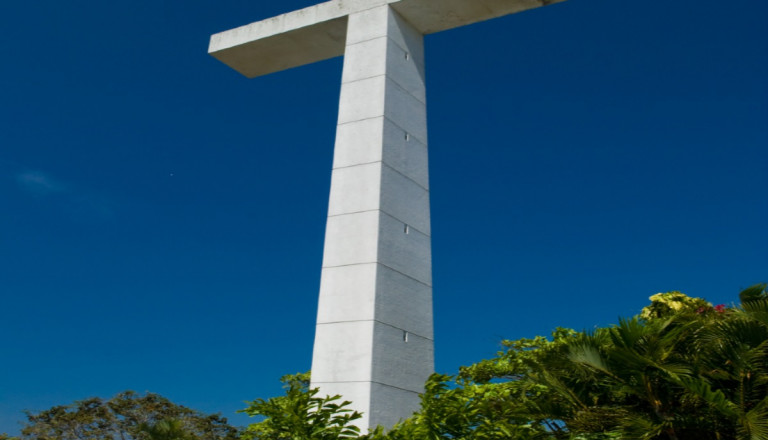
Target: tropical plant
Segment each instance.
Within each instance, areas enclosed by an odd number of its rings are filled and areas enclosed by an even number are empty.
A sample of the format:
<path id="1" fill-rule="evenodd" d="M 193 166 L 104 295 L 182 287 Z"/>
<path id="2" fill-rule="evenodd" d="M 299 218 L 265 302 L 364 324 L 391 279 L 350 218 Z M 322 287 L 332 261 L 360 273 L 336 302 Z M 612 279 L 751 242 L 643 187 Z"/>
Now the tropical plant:
<path id="1" fill-rule="evenodd" d="M 613 420 L 609 430 L 627 438 L 654 439 L 768 439 L 768 326 L 764 320 L 766 305 L 765 285 L 757 285 L 741 293 L 742 306 L 729 308 L 722 305 L 713 307 L 695 299 L 657 314 L 644 313 L 650 308 L 660 310 L 656 303 L 670 298 L 652 297 L 653 303 L 640 317 L 621 321 L 617 326 L 582 335 L 569 346 L 569 359 L 574 369 L 585 375 L 589 392 L 603 398 L 583 411 L 584 415 L 609 414 Z M 569 424 L 573 430 L 582 431 L 577 418 Z"/>
<path id="2" fill-rule="evenodd" d="M 504 342 L 505 350 L 495 358 L 462 368 L 457 378 L 435 375 L 429 380 L 419 413 L 387 432 L 380 429 L 371 434 L 375 438 L 410 439 L 645 439 L 649 440 L 768 439 L 768 297 L 762 284 L 741 292 L 741 307 L 713 306 L 706 301 L 676 292 L 657 294 L 639 316 L 621 320 L 616 325 L 587 332 L 557 329 L 550 339 L 541 337 Z"/>
<path id="3" fill-rule="evenodd" d="M 360 433 L 359 429 L 351 423 L 363 416 L 360 413 L 347 408 L 351 403 L 347 401 L 339 402 L 340 396 L 317 397 L 319 389 L 309 389 L 309 373 L 283 376 L 280 381 L 284 383 L 285 395 L 267 399 L 259 399 L 252 401 L 246 409 L 240 411 L 252 416 L 263 417 L 262 421 L 249 425 L 243 434 L 243 439 L 274 440 L 334 440 L 357 437 Z"/>

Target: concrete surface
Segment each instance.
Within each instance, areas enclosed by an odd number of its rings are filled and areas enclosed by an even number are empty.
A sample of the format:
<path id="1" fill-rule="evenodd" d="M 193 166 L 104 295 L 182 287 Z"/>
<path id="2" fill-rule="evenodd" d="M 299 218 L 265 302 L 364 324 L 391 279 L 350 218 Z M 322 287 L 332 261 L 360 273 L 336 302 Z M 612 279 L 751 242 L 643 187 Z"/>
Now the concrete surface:
<path id="1" fill-rule="evenodd" d="M 347 20 L 350 15 L 389 4 L 420 34 L 430 34 L 558 2 L 565 0 L 334 0 L 212 35 L 208 53 L 244 75 L 251 78 L 343 55 L 347 44 L 346 38 L 355 38 L 356 34 L 347 34 Z M 359 32 L 363 35 L 367 27 L 363 26 Z"/>
<path id="2" fill-rule="evenodd" d="M 339 112 L 312 369 L 312 387 L 319 387 L 322 395 L 341 394 L 365 415 L 357 424 L 364 429 L 378 425 L 391 426 L 417 409 L 424 382 L 433 371 L 433 356 L 431 253 L 427 156 L 426 99 L 423 53 L 423 37 L 385 4 L 350 15 Z"/>

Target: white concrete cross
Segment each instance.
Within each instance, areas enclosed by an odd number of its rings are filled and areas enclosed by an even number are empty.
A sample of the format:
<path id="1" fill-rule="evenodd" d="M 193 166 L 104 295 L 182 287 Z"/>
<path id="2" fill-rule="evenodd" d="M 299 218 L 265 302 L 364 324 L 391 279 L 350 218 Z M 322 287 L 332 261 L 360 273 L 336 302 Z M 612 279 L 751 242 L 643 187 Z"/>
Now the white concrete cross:
<path id="1" fill-rule="evenodd" d="M 423 35 L 429 34 L 557 2 L 564 0 L 333 0 L 211 36 L 209 53 L 247 77 L 259 76 L 342 55 L 344 63 L 312 368 L 312 387 L 319 387 L 322 395 L 340 395 L 353 402 L 353 408 L 365 414 L 358 424 L 363 430 L 380 425 L 388 427 L 417 411 L 424 382 L 433 371 L 431 242 L 427 153 L 427 125 Z"/>

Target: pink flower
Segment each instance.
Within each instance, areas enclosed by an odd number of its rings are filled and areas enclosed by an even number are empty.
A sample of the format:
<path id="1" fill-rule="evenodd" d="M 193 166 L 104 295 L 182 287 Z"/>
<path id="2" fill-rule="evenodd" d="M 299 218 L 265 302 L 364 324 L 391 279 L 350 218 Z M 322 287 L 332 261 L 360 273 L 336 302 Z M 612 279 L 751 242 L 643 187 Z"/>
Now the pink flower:
<path id="1" fill-rule="evenodd" d="M 724 304 L 720 304 L 716 306 L 715 305 L 714 310 L 719 313 L 724 313 L 726 309 L 726 307 Z"/>

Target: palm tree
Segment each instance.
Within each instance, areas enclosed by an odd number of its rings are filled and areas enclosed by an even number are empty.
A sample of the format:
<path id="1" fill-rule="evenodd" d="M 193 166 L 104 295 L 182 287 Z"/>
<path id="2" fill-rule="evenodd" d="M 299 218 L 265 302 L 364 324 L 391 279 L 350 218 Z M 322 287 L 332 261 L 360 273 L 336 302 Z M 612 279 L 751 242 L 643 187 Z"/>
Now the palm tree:
<path id="1" fill-rule="evenodd" d="M 764 284 L 742 291 L 742 307 L 736 308 L 703 306 L 670 308 L 666 313 L 621 321 L 619 325 L 590 334 L 583 334 L 571 343 L 568 357 L 572 364 L 573 377 L 581 375 L 580 379 L 569 382 L 561 380 L 570 395 L 586 399 L 592 396 L 592 402 L 567 421 L 572 431 L 579 432 L 583 427 L 580 421 L 597 419 L 615 424 L 611 430 L 624 438 L 651 439 L 768 439 L 768 298 Z"/>
<path id="2" fill-rule="evenodd" d="M 731 426 L 738 438 L 751 439 L 768 439 L 768 296 L 765 283 L 747 289 L 740 293 L 741 306 L 733 309 L 721 309 L 711 314 L 697 333 L 696 347 L 699 354 L 697 375 L 682 381 L 687 391 L 705 401 L 723 423 Z"/>

